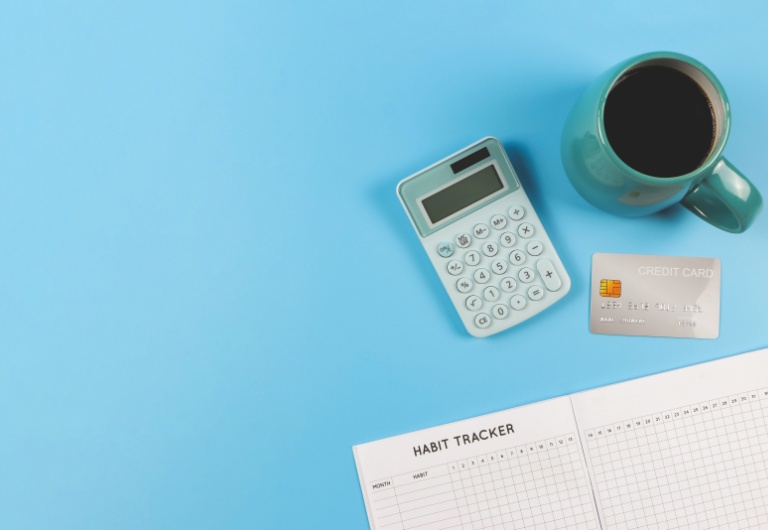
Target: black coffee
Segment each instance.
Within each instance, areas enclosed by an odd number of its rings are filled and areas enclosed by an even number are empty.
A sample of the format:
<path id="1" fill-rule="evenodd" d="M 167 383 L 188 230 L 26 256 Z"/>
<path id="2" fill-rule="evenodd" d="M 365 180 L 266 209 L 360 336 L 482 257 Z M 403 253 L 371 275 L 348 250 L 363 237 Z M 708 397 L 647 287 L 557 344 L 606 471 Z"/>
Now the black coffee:
<path id="1" fill-rule="evenodd" d="M 688 173 L 699 167 L 711 152 L 715 138 L 715 120 L 710 100 L 699 84 L 686 74 L 667 66 L 651 65 L 633 69 L 617 82 L 608 95 L 605 106 L 604 123 L 608 141 L 615 152 L 628 166 L 644 174 L 657 177 L 673 177 Z"/>

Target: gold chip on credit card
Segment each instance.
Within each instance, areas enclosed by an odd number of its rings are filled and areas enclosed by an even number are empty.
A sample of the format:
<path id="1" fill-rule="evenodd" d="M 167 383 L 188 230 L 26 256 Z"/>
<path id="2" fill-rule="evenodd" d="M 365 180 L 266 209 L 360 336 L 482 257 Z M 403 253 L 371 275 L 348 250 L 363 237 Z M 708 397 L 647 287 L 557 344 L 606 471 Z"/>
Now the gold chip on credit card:
<path id="1" fill-rule="evenodd" d="M 615 297 L 617 298 L 621 296 L 621 280 L 614 280 L 602 279 L 600 283 L 600 297 Z"/>

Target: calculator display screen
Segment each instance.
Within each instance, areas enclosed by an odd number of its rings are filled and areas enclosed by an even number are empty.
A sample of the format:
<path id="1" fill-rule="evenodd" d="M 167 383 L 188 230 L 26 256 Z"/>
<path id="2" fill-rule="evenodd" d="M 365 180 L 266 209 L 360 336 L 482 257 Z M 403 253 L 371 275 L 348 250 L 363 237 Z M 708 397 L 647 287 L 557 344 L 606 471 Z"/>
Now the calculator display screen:
<path id="1" fill-rule="evenodd" d="M 503 189 L 504 185 L 494 165 L 490 165 L 477 172 L 460 180 L 453 184 L 422 200 L 422 204 L 430 220 L 434 224 L 499 190 Z"/>

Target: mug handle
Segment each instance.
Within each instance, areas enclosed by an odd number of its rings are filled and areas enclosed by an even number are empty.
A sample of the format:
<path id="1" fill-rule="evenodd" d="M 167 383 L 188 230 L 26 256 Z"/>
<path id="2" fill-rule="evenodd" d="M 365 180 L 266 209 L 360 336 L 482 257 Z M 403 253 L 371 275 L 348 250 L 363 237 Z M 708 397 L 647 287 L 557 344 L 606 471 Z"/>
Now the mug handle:
<path id="1" fill-rule="evenodd" d="M 733 233 L 741 233 L 749 227 L 757 216 L 762 207 L 762 198 L 759 192 L 743 174 L 725 159 L 721 159 L 715 166 L 712 173 L 694 186 L 681 201 L 684 206 L 701 218 L 720 229 Z"/>

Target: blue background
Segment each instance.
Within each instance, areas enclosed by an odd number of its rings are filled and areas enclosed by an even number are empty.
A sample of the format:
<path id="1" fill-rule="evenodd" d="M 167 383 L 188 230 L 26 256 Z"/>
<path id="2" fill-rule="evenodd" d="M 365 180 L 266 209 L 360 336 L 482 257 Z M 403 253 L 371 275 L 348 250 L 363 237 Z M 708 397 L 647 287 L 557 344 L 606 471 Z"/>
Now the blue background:
<path id="1" fill-rule="evenodd" d="M 768 256 L 768 214 L 741 236 L 718 231 L 679 207 L 643 219 L 617 219 L 590 206 L 569 186 L 559 158 L 559 136 L 567 111 L 592 78 L 624 58 L 656 49 L 687 53 L 711 67 L 726 88 L 734 111 L 727 156 L 768 196 L 765 139 L 768 134 L 768 4 L 763 2 L 665 1 L 300 2 L 286 0 L 194 2 L 4 2 L 0 14 L 0 529 L 366 528 L 367 522 L 351 450 L 352 445 L 530 402 L 767 346 L 765 261 Z M 467 336 L 394 193 L 397 181 L 488 134 L 501 139 L 573 279 L 572 292 L 561 303 L 515 329 L 482 341 Z M 723 271 L 720 339 L 700 340 L 598 336 L 588 332 L 588 287 L 591 254 L 597 251 L 720 257 Z"/>

